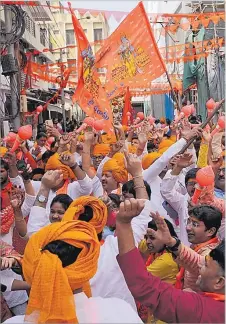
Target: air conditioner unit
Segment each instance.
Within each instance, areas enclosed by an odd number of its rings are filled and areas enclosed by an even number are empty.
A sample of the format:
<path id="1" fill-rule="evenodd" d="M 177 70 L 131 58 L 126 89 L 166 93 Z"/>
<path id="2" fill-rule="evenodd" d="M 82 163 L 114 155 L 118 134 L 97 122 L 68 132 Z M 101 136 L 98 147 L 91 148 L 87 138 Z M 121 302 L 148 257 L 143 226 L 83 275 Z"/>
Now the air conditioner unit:
<path id="1" fill-rule="evenodd" d="M 1 56 L 1 60 L 2 70 L 2 75 L 7 76 L 14 74 L 18 72 L 18 65 L 17 61 L 13 56 L 12 54 L 8 54 Z"/>

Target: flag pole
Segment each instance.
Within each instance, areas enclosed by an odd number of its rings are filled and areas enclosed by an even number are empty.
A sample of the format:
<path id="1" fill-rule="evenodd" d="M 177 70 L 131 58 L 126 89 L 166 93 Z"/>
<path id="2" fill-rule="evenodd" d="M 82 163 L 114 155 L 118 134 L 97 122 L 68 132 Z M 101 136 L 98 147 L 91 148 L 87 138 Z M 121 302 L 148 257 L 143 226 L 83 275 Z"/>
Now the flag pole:
<path id="1" fill-rule="evenodd" d="M 173 96 L 177 105 L 179 111 L 180 111 L 180 107 L 178 99 L 176 94 L 173 88 L 172 84 L 168 71 L 166 70 L 165 72 L 170 86 L 171 88 L 171 90 L 173 94 Z"/>

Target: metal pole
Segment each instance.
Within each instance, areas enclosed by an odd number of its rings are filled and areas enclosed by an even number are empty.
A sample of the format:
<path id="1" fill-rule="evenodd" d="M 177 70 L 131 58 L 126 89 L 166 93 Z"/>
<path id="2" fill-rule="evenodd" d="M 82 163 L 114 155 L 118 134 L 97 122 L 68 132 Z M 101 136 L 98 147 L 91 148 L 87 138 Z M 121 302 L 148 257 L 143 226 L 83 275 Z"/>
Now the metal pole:
<path id="1" fill-rule="evenodd" d="M 62 87 L 61 92 L 61 98 L 62 112 L 63 118 L 64 132 L 66 132 L 66 126 L 65 109 L 65 98 L 64 87 Z M 61 76 L 62 80 L 61 84 L 63 84 L 63 75 L 64 69 L 63 64 L 61 64 Z M 60 49 L 60 62 L 62 63 L 63 61 L 62 49 Z"/>
<path id="2" fill-rule="evenodd" d="M 20 126 L 20 110 L 18 104 L 18 96 L 19 98 L 18 92 L 16 75 L 14 74 L 10 74 L 10 80 L 11 98 L 12 114 L 14 118 L 13 119 L 13 124 L 15 131 L 16 129 L 17 131 Z M 6 41 L 8 41 L 10 37 L 10 35 L 12 28 L 12 15 L 11 10 L 9 6 L 4 6 L 5 27 L 6 37 Z M 9 54 L 13 54 L 11 55 L 15 58 L 14 48 L 14 44 L 11 44 L 7 46 L 8 55 Z"/>

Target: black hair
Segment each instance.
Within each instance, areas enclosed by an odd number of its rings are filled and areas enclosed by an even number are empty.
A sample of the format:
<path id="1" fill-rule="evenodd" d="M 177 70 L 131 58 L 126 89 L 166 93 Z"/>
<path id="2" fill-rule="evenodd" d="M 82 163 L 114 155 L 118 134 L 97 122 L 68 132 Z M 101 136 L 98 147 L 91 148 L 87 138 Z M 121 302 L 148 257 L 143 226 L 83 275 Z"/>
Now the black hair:
<path id="1" fill-rule="evenodd" d="M 171 123 L 171 120 L 167 118 L 166 119 L 166 123 L 169 127 Z"/>
<path id="2" fill-rule="evenodd" d="M 177 235 L 171 222 L 166 219 L 164 219 L 167 225 L 171 236 L 176 237 L 177 237 Z M 155 221 L 152 219 L 148 224 L 148 228 L 150 228 L 156 231 L 157 231 L 157 227 Z"/>
<path id="3" fill-rule="evenodd" d="M 40 174 L 44 175 L 45 174 L 45 170 L 42 168 L 37 168 L 33 169 L 31 174 L 31 178 L 35 175 Z"/>
<path id="4" fill-rule="evenodd" d="M 72 202 L 73 202 L 73 200 L 69 195 L 65 194 L 58 194 L 60 195 L 56 195 L 53 199 L 50 206 L 51 208 L 53 204 L 57 202 L 61 203 L 63 206 L 65 210 L 67 210 Z"/>
<path id="5" fill-rule="evenodd" d="M 122 192 L 130 193 L 133 194 L 134 198 L 136 198 L 136 193 L 134 187 L 134 182 L 133 180 L 129 180 L 129 181 L 123 184 L 122 188 Z M 144 182 L 144 186 L 145 184 L 146 191 L 148 195 L 150 201 L 151 194 L 151 190 L 149 185 L 145 180 Z"/>
<path id="6" fill-rule="evenodd" d="M 219 245 L 210 252 L 210 257 L 218 263 L 224 272 L 225 272 L 225 239 L 223 239 Z"/>
<path id="7" fill-rule="evenodd" d="M 46 133 L 42 132 L 39 132 L 36 137 L 36 140 L 40 139 L 42 137 L 48 138 L 47 137 Z"/>
<path id="8" fill-rule="evenodd" d="M 155 142 L 149 141 L 148 140 L 147 147 L 148 152 L 154 150 L 156 150 L 156 145 L 153 143 Z"/>
<path id="9" fill-rule="evenodd" d="M 199 221 L 203 221 L 207 230 L 212 229 L 210 228 L 214 227 L 216 228 L 216 232 L 214 233 L 212 237 L 215 237 L 217 233 L 217 232 L 221 225 L 222 215 L 221 211 L 217 208 L 213 206 L 207 205 L 203 205 L 199 206 L 196 206 L 188 210 L 188 212 L 189 216 L 193 216 L 199 220 Z"/>
<path id="10" fill-rule="evenodd" d="M 4 159 L 0 159 L 0 164 L 1 168 L 5 169 L 7 172 L 9 170 L 9 166 L 8 161 L 7 163 Z"/>
<path id="11" fill-rule="evenodd" d="M 116 194 L 112 194 L 112 193 L 107 196 L 114 202 L 117 207 L 119 207 L 121 202 L 120 196 Z"/>
<path id="12" fill-rule="evenodd" d="M 185 183 L 186 187 L 189 179 L 194 179 L 196 178 L 196 174 L 199 169 L 200 168 L 194 168 L 190 169 L 186 174 L 185 179 Z"/>
<path id="13" fill-rule="evenodd" d="M 133 133 L 132 140 L 134 139 L 138 139 L 138 137 L 135 133 L 134 135 Z"/>
<path id="14" fill-rule="evenodd" d="M 44 162 L 47 158 L 47 160 L 55 153 L 49 150 L 48 150 L 44 152 L 42 156 L 42 162 Z"/>
<path id="15" fill-rule="evenodd" d="M 50 148 L 53 149 L 55 146 L 57 142 L 56 141 L 56 140 L 50 144 Z"/>
<path id="16" fill-rule="evenodd" d="M 76 247 L 61 240 L 56 240 L 47 244 L 42 250 L 42 251 L 47 250 L 51 253 L 57 255 L 61 261 L 63 267 L 66 267 L 75 262 L 79 254 L 82 250 L 81 248 Z"/>

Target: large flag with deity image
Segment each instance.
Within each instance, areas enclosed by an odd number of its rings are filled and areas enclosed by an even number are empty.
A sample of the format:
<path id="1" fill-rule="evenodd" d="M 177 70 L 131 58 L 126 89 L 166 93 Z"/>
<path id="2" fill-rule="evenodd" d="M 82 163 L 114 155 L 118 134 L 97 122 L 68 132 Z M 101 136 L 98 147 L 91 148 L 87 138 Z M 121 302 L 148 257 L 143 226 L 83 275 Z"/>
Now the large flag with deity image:
<path id="1" fill-rule="evenodd" d="M 72 98 L 73 102 L 77 102 L 83 111 L 89 116 L 94 118 L 98 120 L 102 120 L 103 129 L 108 133 L 114 133 L 112 122 L 113 122 L 112 112 L 109 101 L 106 96 L 106 93 L 101 84 L 97 70 L 95 66 L 95 57 L 93 54 L 92 49 L 80 24 L 78 20 L 75 15 L 70 3 L 68 3 L 72 18 L 72 21 L 76 38 L 78 51 L 77 61 L 78 65 L 78 84 L 74 94 Z"/>
<path id="2" fill-rule="evenodd" d="M 150 82 L 159 77 L 167 70 L 160 54 L 146 13 L 142 2 L 140 2 L 135 9 L 132 10 L 119 26 L 106 40 L 101 48 L 96 54 L 96 66 L 100 68 L 105 67 L 107 71 L 105 88 L 108 98 L 110 99 L 115 96 L 122 87 L 139 88 L 139 87 L 150 86 Z"/>

